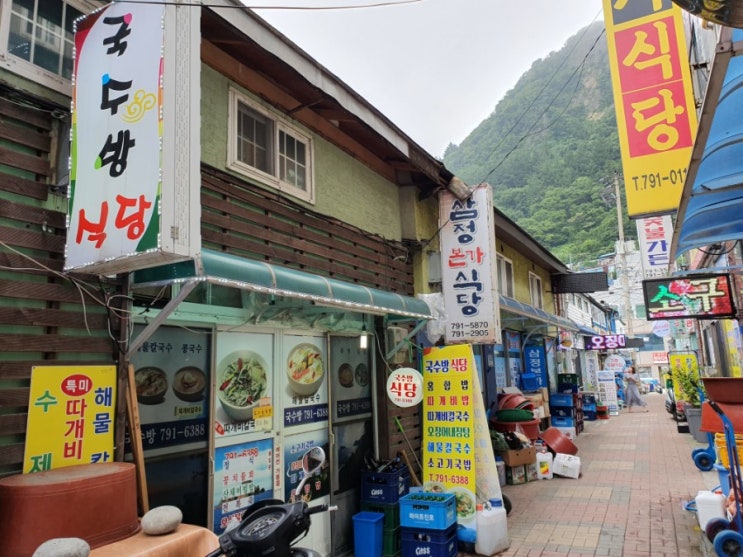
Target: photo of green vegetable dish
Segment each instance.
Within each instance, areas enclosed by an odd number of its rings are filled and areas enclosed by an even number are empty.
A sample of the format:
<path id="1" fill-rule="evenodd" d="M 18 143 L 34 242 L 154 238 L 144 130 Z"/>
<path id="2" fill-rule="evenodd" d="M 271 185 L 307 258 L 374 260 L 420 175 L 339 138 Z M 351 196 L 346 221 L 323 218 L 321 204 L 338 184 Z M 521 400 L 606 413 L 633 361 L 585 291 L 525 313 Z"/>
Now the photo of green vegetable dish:
<path id="1" fill-rule="evenodd" d="M 227 364 L 223 372 L 218 390 L 221 399 L 228 403 L 238 407 L 251 405 L 256 402 L 267 392 L 267 379 L 266 370 L 261 358 L 248 352 L 242 352 L 240 356 L 230 359 L 231 363 Z"/>
<path id="2" fill-rule="evenodd" d="M 476 506 L 473 495 L 467 490 L 460 488 L 454 488 L 451 490 L 455 493 L 456 502 L 457 516 L 460 518 L 468 518 L 474 516 L 476 511 Z"/>

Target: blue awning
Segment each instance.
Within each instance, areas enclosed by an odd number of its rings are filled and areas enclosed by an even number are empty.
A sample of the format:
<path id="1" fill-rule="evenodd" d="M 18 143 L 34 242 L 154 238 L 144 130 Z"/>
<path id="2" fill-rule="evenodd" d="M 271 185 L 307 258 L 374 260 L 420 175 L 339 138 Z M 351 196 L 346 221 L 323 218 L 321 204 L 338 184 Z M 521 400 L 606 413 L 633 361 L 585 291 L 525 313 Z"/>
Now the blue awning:
<path id="1" fill-rule="evenodd" d="M 671 260 L 675 260 L 686 251 L 732 240 L 743 238 L 743 55 L 743 30 L 726 27 L 722 29 L 711 71 L 696 138 L 680 203 L 670 252 Z"/>
<path id="2" fill-rule="evenodd" d="M 576 323 L 579 332 L 584 335 L 593 336 L 599 335 L 602 334 L 590 328 L 580 324 Z"/>
<path id="3" fill-rule="evenodd" d="M 500 309 L 519 316 L 528 318 L 557 327 L 564 330 L 578 332 L 578 326 L 570 320 L 547 312 L 541 309 L 521 302 L 512 298 L 499 294 Z"/>
<path id="4" fill-rule="evenodd" d="M 199 258 L 135 271 L 133 278 L 133 287 L 156 286 L 172 283 L 204 282 L 256 292 L 305 300 L 320 305 L 358 312 L 400 316 L 415 319 L 432 319 L 431 311 L 423 300 L 284 267 L 210 250 L 203 250 Z"/>

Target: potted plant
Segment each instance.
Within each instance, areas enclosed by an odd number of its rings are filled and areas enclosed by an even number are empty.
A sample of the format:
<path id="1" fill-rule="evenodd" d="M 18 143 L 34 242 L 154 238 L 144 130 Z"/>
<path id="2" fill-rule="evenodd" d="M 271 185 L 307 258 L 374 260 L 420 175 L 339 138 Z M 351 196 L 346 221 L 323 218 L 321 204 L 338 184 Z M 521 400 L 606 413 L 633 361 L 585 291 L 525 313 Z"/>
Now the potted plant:
<path id="1" fill-rule="evenodd" d="M 684 367 L 680 366 L 673 370 L 673 379 L 674 385 L 678 387 L 679 400 L 676 404 L 682 404 L 684 413 L 690 432 L 696 441 L 703 443 L 707 441 L 706 433 L 701 432 L 701 403 L 704 396 L 704 385 L 700 378 L 698 366 L 695 363 Z"/>

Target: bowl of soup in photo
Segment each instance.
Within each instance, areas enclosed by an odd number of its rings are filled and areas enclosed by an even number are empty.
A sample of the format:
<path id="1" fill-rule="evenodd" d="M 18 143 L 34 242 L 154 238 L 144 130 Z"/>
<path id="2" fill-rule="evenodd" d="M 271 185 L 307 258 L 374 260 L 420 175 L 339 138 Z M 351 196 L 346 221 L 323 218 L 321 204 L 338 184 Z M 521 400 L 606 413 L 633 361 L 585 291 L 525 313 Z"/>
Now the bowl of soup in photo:
<path id="1" fill-rule="evenodd" d="M 232 352 L 222 359 L 217 368 L 217 392 L 218 398 L 226 414 L 235 421 L 247 421 L 253 418 L 253 411 L 261 398 L 267 394 L 268 386 L 268 367 L 264 359 L 258 354 L 249 350 Z"/>
<path id="2" fill-rule="evenodd" d="M 302 343 L 293 348 L 288 354 L 287 363 L 287 374 L 290 387 L 296 394 L 307 396 L 316 393 L 323 381 L 325 374 L 322 355 L 318 347 L 309 343 Z"/>

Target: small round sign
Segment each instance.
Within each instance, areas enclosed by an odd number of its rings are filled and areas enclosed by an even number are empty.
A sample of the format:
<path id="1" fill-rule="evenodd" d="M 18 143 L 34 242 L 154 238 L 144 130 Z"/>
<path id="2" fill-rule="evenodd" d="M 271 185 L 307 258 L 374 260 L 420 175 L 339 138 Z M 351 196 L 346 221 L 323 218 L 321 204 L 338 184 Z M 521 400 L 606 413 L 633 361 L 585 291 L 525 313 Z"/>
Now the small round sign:
<path id="1" fill-rule="evenodd" d="M 624 358 L 615 354 L 613 354 L 608 356 L 604 362 L 604 369 L 616 372 L 621 371 L 626 367 L 626 363 Z"/>
<path id="2" fill-rule="evenodd" d="M 669 321 L 663 320 L 653 322 L 653 333 L 657 336 L 663 338 L 668 337 L 671 333 L 671 326 Z"/>
<path id="3" fill-rule="evenodd" d="M 391 402 L 397 406 L 405 408 L 417 405 L 422 400 L 423 394 L 423 379 L 421 374 L 416 370 L 412 368 L 400 368 L 393 371 L 387 379 L 386 388 L 387 394 Z"/>

